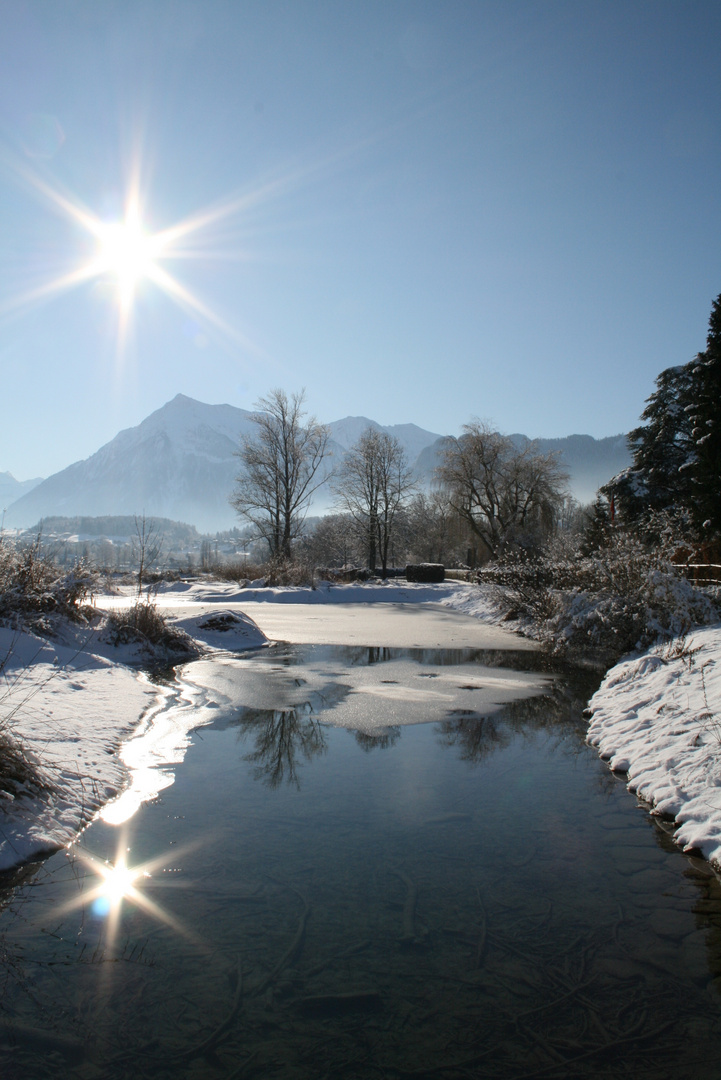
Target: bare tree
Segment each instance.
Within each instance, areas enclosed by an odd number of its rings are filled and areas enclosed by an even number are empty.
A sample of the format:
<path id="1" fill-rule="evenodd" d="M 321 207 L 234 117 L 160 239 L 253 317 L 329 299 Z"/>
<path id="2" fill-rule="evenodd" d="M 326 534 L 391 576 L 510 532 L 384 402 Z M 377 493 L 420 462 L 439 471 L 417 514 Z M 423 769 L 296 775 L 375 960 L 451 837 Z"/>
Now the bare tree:
<path id="1" fill-rule="evenodd" d="M 459 561 L 462 548 L 462 534 L 467 533 L 467 525 L 460 521 L 458 513 L 453 509 L 445 492 L 437 488 L 430 491 L 421 491 L 414 495 L 408 508 L 406 529 L 407 537 L 408 561 L 412 562 L 425 561 L 452 565 L 454 561 Z"/>
<path id="2" fill-rule="evenodd" d="M 383 577 L 387 571 L 389 549 L 398 515 L 413 488 L 413 482 L 403 449 L 398 440 L 383 432 L 369 427 L 357 442 L 348 452 L 339 467 L 333 486 L 337 505 L 350 514 L 363 528 L 366 539 L 369 569 L 374 571 L 380 559 Z"/>
<path id="3" fill-rule="evenodd" d="M 275 389 L 265 398 L 261 398 L 255 405 L 259 411 L 253 418 L 257 431 L 243 439 L 238 453 L 242 467 L 230 502 L 240 515 L 253 524 L 262 538 L 268 543 L 272 557 L 287 559 L 291 556 L 292 544 L 299 534 L 313 494 L 326 478 L 320 469 L 327 452 L 329 430 L 311 417 L 304 422 L 304 391 L 289 398 L 283 390 Z"/>
<path id="4" fill-rule="evenodd" d="M 450 504 L 467 523 L 492 558 L 497 556 L 503 544 L 545 534 L 553 529 L 556 514 L 563 502 L 568 477 L 559 464 L 555 454 L 541 454 L 532 441 L 518 448 L 512 440 L 493 431 L 485 424 L 474 421 L 464 426 L 461 438 L 448 440 L 436 476 L 448 493 Z"/>
<path id="5" fill-rule="evenodd" d="M 358 547 L 358 525 L 349 514 L 329 514 L 320 518 L 310 534 L 305 538 L 304 545 L 309 558 L 318 566 L 327 567 L 345 567 L 355 560 Z"/>
<path id="6" fill-rule="evenodd" d="M 309 761 L 326 750 L 326 741 L 322 725 L 305 703 L 297 707 L 275 710 L 243 709 L 238 723 L 242 734 L 255 737 L 255 749 L 244 756 L 244 760 L 254 764 L 255 777 L 272 788 L 278 788 L 284 780 L 300 789 L 299 770 L 302 764 L 301 758 Z"/>
<path id="7" fill-rule="evenodd" d="M 137 597 L 141 596 L 144 581 L 148 570 L 160 557 L 163 548 L 164 538 L 159 532 L 157 524 L 143 513 L 140 517 L 134 516 L 135 532 L 132 542 L 134 560 L 137 562 L 138 570 Z"/>

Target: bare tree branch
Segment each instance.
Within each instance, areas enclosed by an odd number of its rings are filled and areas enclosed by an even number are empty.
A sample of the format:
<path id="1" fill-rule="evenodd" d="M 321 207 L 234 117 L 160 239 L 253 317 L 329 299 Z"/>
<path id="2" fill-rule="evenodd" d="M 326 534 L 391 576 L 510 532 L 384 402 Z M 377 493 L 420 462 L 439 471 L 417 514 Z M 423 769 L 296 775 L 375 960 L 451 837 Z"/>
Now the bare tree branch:
<path id="1" fill-rule="evenodd" d="M 549 533 L 566 494 L 567 477 L 554 454 L 542 454 L 532 441 L 518 448 L 512 440 L 493 431 L 484 423 L 474 421 L 464 426 L 461 438 L 449 440 L 443 452 L 443 461 L 436 473 L 437 479 L 448 493 L 450 504 L 467 523 L 481 541 L 490 557 L 496 557 L 504 543 L 518 541 L 533 534 Z"/>

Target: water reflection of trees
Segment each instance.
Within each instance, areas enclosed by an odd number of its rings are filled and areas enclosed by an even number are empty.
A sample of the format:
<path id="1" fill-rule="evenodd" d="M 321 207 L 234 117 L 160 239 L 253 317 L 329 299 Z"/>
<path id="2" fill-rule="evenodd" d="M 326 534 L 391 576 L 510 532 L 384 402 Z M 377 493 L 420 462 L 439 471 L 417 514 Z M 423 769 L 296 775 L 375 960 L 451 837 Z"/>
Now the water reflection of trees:
<path id="1" fill-rule="evenodd" d="M 565 666 L 557 659 L 539 651 L 530 649 L 522 650 L 459 648 L 410 648 L 363 646 L 338 646 L 335 651 L 351 666 L 368 666 L 400 660 L 412 661 L 422 666 L 449 667 L 472 664 L 509 670 L 555 673 L 561 673 Z"/>
<path id="2" fill-rule="evenodd" d="M 375 733 L 356 730 L 354 734 L 357 743 L 365 752 L 369 752 L 375 748 L 386 749 L 394 746 L 399 740 L 401 733 L 401 729 L 397 726 L 386 728 Z"/>
<path id="3" fill-rule="evenodd" d="M 570 688 L 560 684 L 549 693 L 512 701 L 487 716 L 470 710 L 454 710 L 437 726 L 441 745 L 458 748 L 462 759 L 474 763 L 482 761 L 495 751 L 505 749 L 515 737 L 545 732 L 551 734 L 573 752 L 580 752 L 585 749 L 586 726 L 581 717 L 584 698 Z"/>
<path id="4" fill-rule="evenodd" d="M 243 758 L 254 766 L 254 776 L 272 788 L 277 788 L 284 781 L 300 786 L 298 770 L 303 761 L 309 761 L 316 756 L 325 752 L 327 747 L 322 725 L 310 706 L 306 704 L 291 708 L 276 710 L 244 709 L 238 720 L 239 734 L 253 739 L 255 748 Z"/>
<path id="5" fill-rule="evenodd" d="M 512 740 L 512 733 L 498 716 L 480 716 L 474 713 L 468 713 L 460 712 L 439 724 L 440 741 L 443 745 L 460 749 L 460 759 L 475 763 L 479 762 L 497 750 L 507 747 Z"/>

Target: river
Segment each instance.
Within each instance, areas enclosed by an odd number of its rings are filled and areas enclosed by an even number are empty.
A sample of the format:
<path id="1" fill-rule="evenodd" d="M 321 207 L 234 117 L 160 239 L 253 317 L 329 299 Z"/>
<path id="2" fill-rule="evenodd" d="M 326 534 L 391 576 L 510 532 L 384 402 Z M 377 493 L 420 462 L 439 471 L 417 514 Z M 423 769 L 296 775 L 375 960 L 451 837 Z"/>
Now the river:
<path id="1" fill-rule="evenodd" d="M 0 1026 L 3 1080 L 187 1077 L 374 1080 L 382 1078 L 672 1077 L 676 1080 L 718 1077 L 721 1042 L 721 888 L 704 863 L 685 856 L 586 743 L 582 709 L 598 675 L 553 664 L 531 651 L 405 650 L 303 644 L 188 664 L 179 677 L 213 719 L 197 731 L 173 782 L 119 826 L 97 819 L 71 847 L 6 882 L 0 930 L 5 969 Z M 373 712 L 385 722 L 362 723 Z"/>

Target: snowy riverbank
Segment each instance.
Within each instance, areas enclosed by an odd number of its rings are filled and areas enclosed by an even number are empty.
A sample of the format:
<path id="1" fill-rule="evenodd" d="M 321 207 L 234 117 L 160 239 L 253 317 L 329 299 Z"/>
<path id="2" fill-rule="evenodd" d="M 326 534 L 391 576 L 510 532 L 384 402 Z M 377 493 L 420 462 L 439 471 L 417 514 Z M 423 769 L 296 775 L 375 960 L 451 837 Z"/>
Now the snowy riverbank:
<path id="1" fill-rule="evenodd" d="M 657 647 L 612 667 L 588 705 L 593 714 L 587 738 L 614 770 L 627 773 L 629 789 L 649 803 L 654 813 L 676 823 L 675 840 L 683 849 L 697 849 L 721 871 L 721 624 L 692 631 L 688 637 Z"/>
<path id="2" fill-rule="evenodd" d="M 67 843 L 107 804 L 117 797 L 127 785 L 134 735 L 153 728 L 172 691 L 149 680 L 139 667 L 143 657 L 137 645 L 114 646 L 108 643 L 102 622 L 90 627 L 65 622 L 58 625 L 58 634 L 51 639 L 0 628 L 0 736 L 4 732 L 20 745 L 27 760 L 39 768 L 46 791 L 16 789 L 16 795 L 0 792 L 0 871 L 55 850 Z M 182 620 L 184 629 L 206 650 L 217 648 L 240 650 L 267 645 L 267 639 L 250 620 L 237 612 L 232 623 L 219 631 L 199 614 Z M 163 732 L 163 746 L 150 751 L 149 767 L 169 766 L 182 760 L 193 727 L 204 719 L 200 715 Z"/>

